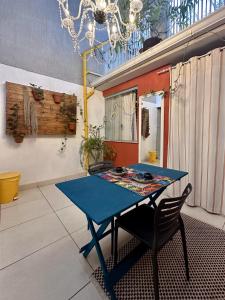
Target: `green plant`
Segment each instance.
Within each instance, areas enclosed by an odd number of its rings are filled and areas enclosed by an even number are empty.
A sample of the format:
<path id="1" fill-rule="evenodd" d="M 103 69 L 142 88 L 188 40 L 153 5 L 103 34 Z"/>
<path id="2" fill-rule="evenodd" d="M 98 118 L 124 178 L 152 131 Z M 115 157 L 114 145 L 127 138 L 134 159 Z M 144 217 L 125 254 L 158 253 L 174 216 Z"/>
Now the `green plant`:
<path id="1" fill-rule="evenodd" d="M 90 125 L 89 128 L 89 134 L 88 138 L 83 137 L 80 148 L 80 161 L 82 166 L 83 166 L 84 158 L 87 157 L 93 161 L 95 163 L 102 159 L 103 157 L 108 160 L 114 160 L 116 156 L 115 151 L 109 146 L 104 142 L 104 137 L 100 135 L 100 132 L 102 128 L 103 130 L 104 125 L 96 126 Z"/>
<path id="2" fill-rule="evenodd" d="M 68 103 L 62 102 L 60 108 L 60 112 L 63 116 L 67 118 L 69 122 L 76 122 L 77 120 L 77 107 L 76 103 Z"/>
<path id="3" fill-rule="evenodd" d="M 32 92 L 33 96 L 36 101 L 43 101 L 44 99 L 44 90 L 40 87 L 42 86 L 37 86 L 36 84 L 30 83 L 30 85 L 32 88 Z"/>
<path id="4" fill-rule="evenodd" d="M 7 120 L 7 126 L 10 132 L 14 138 L 14 139 L 17 143 L 21 143 L 22 142 L 24 137 L 25 137 L 25 133 L 23 130 L 19 130 L 19 106 L 18 104 L 14 104 L 10 109 L 11 113 L 9 116 L 9 118 Z"/>
<path id="5" fill-rule="evenodd" d="M 19 117 L 18 116 L 19 106 L 18 104 L 14 104 L 10 109 L 11 113 L 9 116 L 8 120 L 7 121 L 7 126 L 12 134 L 14 134 L 15 133 L 18 126 L 18 121 Z"/>
<path id="6" fill-rule="evenodd" d="M 185 0 L 181 1 L 180 5 L 174 6 L 170 5 L 169 0 L 143 0 L 143 8 L 140 14 L 140 16 L 136 21 L 136 25 L 140 33 L 139 37 L 139 41 L 143 42 L 147 37 L 145 35 L 146 30 L 150 28 L 151 36 L 161 36 L 167 34 L 171 26 L 175 23 L 182 28 L 188 26 L 190 14 L 198 0 Z M 129 17 L 127 11 L 127 7 L 129 7 L 130 0 L 120 0 L 119 5 L 123 20 L 124 18 L 128 23 Z"/>

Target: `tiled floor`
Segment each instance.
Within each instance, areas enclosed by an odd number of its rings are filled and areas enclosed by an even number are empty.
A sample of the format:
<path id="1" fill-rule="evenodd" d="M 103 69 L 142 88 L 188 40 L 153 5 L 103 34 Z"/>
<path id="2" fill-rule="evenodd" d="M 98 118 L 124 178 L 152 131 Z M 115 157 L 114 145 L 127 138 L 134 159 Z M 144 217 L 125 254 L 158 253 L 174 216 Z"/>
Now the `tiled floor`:
<path id="1" fill-rule="evenodd" d="M 79 253 L 79 248 L 90 239 L 90 234 L 87 230 L 87 224 L 84 216 L 79 209 L 76 208 L 67 197 L 62 194 L 54 185 L 50 185 L 34 189 L 23 191 L 20 196 L 19 200 L 9 204 L 1 206 L 0 233 L 0 300 L 65 300 L 69 299 L 78 300 L 100 300 L 105 298 L 95 287 L 89 280 L 93 270 L 99 265 L 95 251 L 91 252 L 86 261 Z M 199 208 L 191 208 L 185 205 L 183 208 L 183 212 L 198 219 L 225 230 L 225 217 L 212 215 Z M 101 241 L 104 255 L 110 256 L 110 237 L 107 237 Z M 131 238 L 128 234 L 121 230 L 119 234 L 119 241 L 120 247 Z"/>

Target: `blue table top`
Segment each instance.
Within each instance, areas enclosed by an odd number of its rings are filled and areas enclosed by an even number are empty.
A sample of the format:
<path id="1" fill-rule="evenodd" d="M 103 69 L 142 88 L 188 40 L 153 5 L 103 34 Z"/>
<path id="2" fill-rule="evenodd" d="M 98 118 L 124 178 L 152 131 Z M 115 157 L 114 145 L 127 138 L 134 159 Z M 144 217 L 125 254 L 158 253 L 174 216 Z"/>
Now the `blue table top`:
<path id="1" fill-rule="evenodd" d="M 101 178 L 97 176 L 88 176 L 82 178 L 68 181 L 57 184 L 56 185 L 65 195 L 89 217 L 96 223 L 100 224 L 114 216 L 115 216 L 129 208 L 142 200 L 146 198 L 133 192 Z M 129 167 L 142 171 L 144 171 L 159 175 L 167 176 L 175 180 L 179 180 L 188 174 L 187 172 L 180 171 L 153 166 L 145 164 L 136 164 Z"/>

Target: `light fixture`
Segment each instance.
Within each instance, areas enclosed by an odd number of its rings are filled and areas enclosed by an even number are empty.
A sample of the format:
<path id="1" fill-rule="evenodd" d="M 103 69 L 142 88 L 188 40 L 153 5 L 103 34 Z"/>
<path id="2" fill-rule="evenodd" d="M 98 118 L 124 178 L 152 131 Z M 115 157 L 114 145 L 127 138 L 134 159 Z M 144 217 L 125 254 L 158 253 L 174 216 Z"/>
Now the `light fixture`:
<path id="1" fill-rule="evenodd" d="M 130 5 L 128 14 L 129 18 L 128 22 L 123 21 L 118 4 L 119 0 L 80 0 L 77 16 L 73 16 L 69 8 L 68 0 L 58 0 L 60 12 L 61 26 L 67 29 L 72 39 L 75 50 L 79 51 L 81 42 L 87 39 L 91 48 L 95 42 L 98 43 L 96 35 L 96 31 L 107 31 L 108 37 L 111 47 L 115 48 L 118 42 L 124 44 L 128 42 L 136 28 L 135 22 L 138 14 L 140 13 L 143 7 L 142 0 L 130 0 Z M 70 0 L 75 2 L 76 0 Z"/>

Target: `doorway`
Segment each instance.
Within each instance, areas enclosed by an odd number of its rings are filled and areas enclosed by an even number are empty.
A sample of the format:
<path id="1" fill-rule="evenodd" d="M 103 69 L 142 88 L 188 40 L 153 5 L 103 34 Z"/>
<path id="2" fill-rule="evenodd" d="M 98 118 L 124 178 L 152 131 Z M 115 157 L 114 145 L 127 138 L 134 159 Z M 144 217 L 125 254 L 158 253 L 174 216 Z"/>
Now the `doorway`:
<path id="1" fill-rule="evenodd" d="M 139 98 L 140 102 L 139 117 L 139 162 L 146 163 L 158 166 L 163 166 L 163 148 L 164 110 L 163 101 L 164 97 L 162 91 L 158 91 L 141 97 Z"/>

